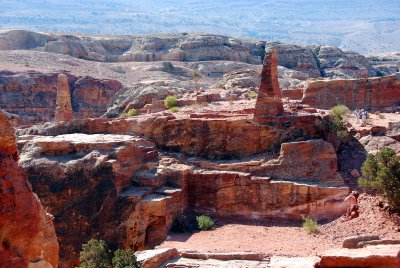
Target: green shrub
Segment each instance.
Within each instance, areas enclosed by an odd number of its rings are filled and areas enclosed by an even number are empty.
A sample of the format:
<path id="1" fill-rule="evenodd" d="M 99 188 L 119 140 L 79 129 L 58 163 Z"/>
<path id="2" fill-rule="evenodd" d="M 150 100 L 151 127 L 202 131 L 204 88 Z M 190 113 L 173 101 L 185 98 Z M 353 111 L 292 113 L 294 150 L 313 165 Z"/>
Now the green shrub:
<path id="1" fill-rule="evenodd" d="M 134 116 L 138 115 L 137 114 L 137 110 L 135 109 L 130 109 L 127 113 L 123 113 L 119 116 L 122 118 L 126 118 Z"/>
<path id="2" fill-rule="evenodd" d="M 331 110 L 331 114 L 334 116 L 338 116 L 341 117 L 349 113 L 350 111 L 348 107 L 344 105 L 336 105 L 338 106 L 334 106 Z"/>
<path id="3" fill-rule="evenodd" d="M 82 250 L 80 253 L 80 259 L 81 263 L 79 267 L 84 268 L 112 268 L 111 261 L 111 252 L 108 247 L 105 241 L 101 240 L 91 239 L 87 243 L 82 245 Z"/>
<path id="4" fill-rule="evenodd" d="M 250 91 L 246 93 L 245 96 L 250 99 L 256 99 L 258 95 L 258 93 L 253 91 Z"/>
<path id="5" fill-rule="evenodd" d="M 171 112 L 176 113 L 174 112 L 179 112 L 179 108 L 177 107 L 173 107 L 169 109 Z"/>
<path id="6" fill-rule="evenodd" d="M 303 229 L 309 234 L 314 233 L 318 231 L 318 225 L 317 221 L 314 220 L 310 217 L 307 217 L 303 218 Z"/>
<path id="7" fill-rule="evenodd" d="M 400 157 L 398 157 L 393 149 L 384 146 L 376 155 L 369 154 L 366 160 L 362 166 L 362 176 L 359 180 L 359 185 L 362 187 L 375 190 L 385 198 L 393 208 L 399 210 L 400 208 Z"/>
<path id="8" fill-rule="evenodd" d="M 213 220 L 208 216 L 204 215 L 201 215 L 196 217 L 198 228 L 201 230 L 209 230 L 213 228 L 214 224 Z"/>
<path id="9" fill-rule="evenodd" d="M 112 262 L 113 268 L 140 268 L 140 264 L 137 260 L 135 254 L 134 256 L 134 251 L 130 250 L 125 250 L 117 249 L 114 253 L 114 258 L 113 256 Z"/>
<path id="10" fill-rule="evenodd" d="M 166 108 L 171 109 L 172 107 L 176 107 L 177 105 L 176 96 L 169 96 L 165 98 L 164 103 Z"/>

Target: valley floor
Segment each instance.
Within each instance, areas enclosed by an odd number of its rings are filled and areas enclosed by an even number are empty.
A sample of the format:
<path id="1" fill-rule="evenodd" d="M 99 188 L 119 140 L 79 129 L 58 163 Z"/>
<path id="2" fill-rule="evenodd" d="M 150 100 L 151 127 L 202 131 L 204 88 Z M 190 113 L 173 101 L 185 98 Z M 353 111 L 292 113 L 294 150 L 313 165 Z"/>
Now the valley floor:
<path id="1" fill-rule="evenodd" d="M 197 232 L 190 234 L 170 234 L 166 241 L 159 247 L 164 248 L 173 248 L 188 250 L 216 252 L 242 252 L 247 251 L 269 255 L 290 256 L 313 256 L 322 254 L 324 251 L 333 248 L 340 248 L 345 237 L 366 234 L 378 234 L 382 237 L 387 238 L 400 239 L 400 233 L 397 228 L 400 228 L 400 218 L 394 216 L 378 207 L 379 199 L 374 197 L 363 194 L 359 197 L 360 213 L 360 217 L 343 223 L 340 219 L 330 222 L 320 224 L 318 233 L 308 235 L 303 229 L 300 223 L 255 221 L 249 222 L 230 219 L 218 219 L 215 230 Z"/>

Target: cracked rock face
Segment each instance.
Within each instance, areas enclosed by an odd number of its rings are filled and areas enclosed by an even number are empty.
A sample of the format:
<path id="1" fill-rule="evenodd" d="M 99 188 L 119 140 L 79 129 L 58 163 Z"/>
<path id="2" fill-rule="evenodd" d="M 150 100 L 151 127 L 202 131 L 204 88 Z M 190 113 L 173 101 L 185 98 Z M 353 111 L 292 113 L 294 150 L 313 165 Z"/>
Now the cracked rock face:
<path id="1" fill-rule="evenodd" d="M 0 111 L 0 240 L 1 244 L 0 249 L 0 267 L 27 267 L 31 263 L 40 264 L 46 267 L 58 267 L 58 245 L 52 220 L 52 216 L 46 213 L 39 200 L 36 195 L 32 192 L 32 187 L 28 181 L 24 171 L 17 166 L 18 155 L 13 130 L 5 114 Z"/>

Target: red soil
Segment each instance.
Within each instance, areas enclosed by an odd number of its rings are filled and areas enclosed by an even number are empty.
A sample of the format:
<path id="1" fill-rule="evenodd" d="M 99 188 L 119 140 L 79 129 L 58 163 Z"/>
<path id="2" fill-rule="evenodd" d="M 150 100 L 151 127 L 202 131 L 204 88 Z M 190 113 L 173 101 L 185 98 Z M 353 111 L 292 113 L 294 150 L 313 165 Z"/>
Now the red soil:
<path id="1" fill-rule="evenodd" d="M 251 222 L 233 221 L 218 219 L 216 228 L 211 231 L 203 231 L 190 234 L 171 234 L 165 242 L 159 247 L 173 247 L 181 249 L 216 252 L 231 252 L 248 251 L 273 255 L 290 256 L 308 256 L 317 255 L 331 248 L 341 247 L 343 241 L 345 237 L 363 234 L 378 234 L 382 237 L 389 238 L 400 239 L 400 233 L 395 229 L 400 227 L 399 217 L 394 216 L 376 206 L 380 199 L 362 194 L 359 199 L 360 211 L 360 217 L 343 223 L 340 219 L 327 223 L 320 224 L 319 233 L 307 235 L 299 223 L 277 222 L 265 222 L 255 221 Z"/>

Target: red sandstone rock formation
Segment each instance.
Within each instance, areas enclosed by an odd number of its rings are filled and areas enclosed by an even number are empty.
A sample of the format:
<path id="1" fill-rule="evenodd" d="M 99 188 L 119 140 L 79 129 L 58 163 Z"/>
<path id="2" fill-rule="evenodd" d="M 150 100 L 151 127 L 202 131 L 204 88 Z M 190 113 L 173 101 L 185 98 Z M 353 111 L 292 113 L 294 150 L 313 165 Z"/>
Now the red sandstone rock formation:
<path id="1" fill-rule="evenodd" d="M 45 122 L 53 121 L 56 109 L 57 81 L 59 73 L 43 73 L 33 72 L 15 73 L 2 71 L 0 74 L 0 107 L 10 113 L 20 116 L 20 124 L 28 125 Z M 101 80 L 90 77 L 80 78 L 67 74 L 72 89 L 71 98 L 75 118 L 94 118 L 99 117 L 106 112 L 108 103 L 111 98 L 122 86 L 118 81 L 103 79 Z"/>
<path id="2" fill-rule="evenodd" d="M 28 267 L 28 265 L 44 265 L 40 267 L 57 267 L 58 263 L 58 245 L 52 221 L 52 216 L 46 213 L 37 197 L 32 191 L 31 185 L 28 181 L 24 171 L 17 166 L 18 156 L 13 130 L 9 123 L 5 114 L 0 111 L 0 267 Z"/>
<path id="3" fill-rule="evenodd" d="M 55 121 L 69 121 L 73 120 L 73 114 L 71 102 L 70 90 L 68 78 L 65 74 L 59 74 L 57 78 L 57 91 L 56 102 Z"/>
<path id="4" fill-rule="evenodd" d="M 294 117 L 284 116 L 265 119 L 266 124 L 262 125 L 256 123 L 249 119 L 237 118 L 176 118 L 172 115 L 152 116 L 143 116 L 127 119 L 97 119 L 75 120 L 71 123 L 63 122 L 49 124 L 18 131 L 22 134 L 57 135 L 76 132 L 92 134 L 97 133 L 132 134 L 143 136 L 152 139 L 157 146 L 183 152 L 190 155 L 205 156 L 211 158 L 222 158 L 243 157 L 266 151 L 280 145 L 284 141 L 300 138 L 321 138 L 319 131 L 315 126 L 316 121 L 320 120 L 317 116 L 311 115 Z"/>
<path id="5" fill-rule="evenodd" d="M 341 216 L 346 210 L 349 205 L 342 202 L 350 190 L 346 187 L 326 187 L 302 183 L 279 181 L 274 181 L 267 177 L 256 177 L 252 176 L 248 173 L 234 172 L 197 170 L 188 178 L 188 190 L 189 204 L 195 208 L 200 213 L 208 213 L 212 212 L 220 216 L 240 216 L 248 218 L 274 219 L 289 220 L 301 220 L 301 215 L 309 215 L 317 219 L 330 219 Z"/>
<path id="6" fill-rule="evenodd" d="M 324 268 L 333 267 L 364 267 L 379 268 L 383 267 L 388 268 L 395 268 L 400 267 L 400 245 L 380 245 L 378 246 L 367 246 L 366 248 L 354 249 L 349 249 L 345 248 L 341 249 L 331 249 L 326 252 L 321 256 L 321 260 L 318 267 Z"/>
<path id="7" fill-rule="evenodd" d="M 130 248 L 136 250 L 152 247 L 164 241 L 176 214 L 185 208 L 187 204 L 183 189 L 181 189 L 179 170 L 170 174 L 167 169 L 159 161 L 158 154 L 153 143 L 134 136 L 98 134 L 91 135 L 81 134 L 72 134 L 52 137 L 28 136 L 19 138 L 19 146 L 23 147 L 20 164 L 25 169 L 34 188 L 43 203 L 54 216 L 56 230 L 60 244 L 60 267 L 75 267 L 78 263 L 78 259 L 82 244 L 87 242 L 91 238 L 98 238 L 105 239 L 110 245 L 121 248 Z M 169 186 L 165 186 L 169 179 Z"/>
<path id="8" fill-rule="evenodd" d="M 254 120 L 260 123 L 263 123 L 265 117 L 277 116 L 283 114 L 284 110 L 283 105 L 281 98 L 282 94 L 279 86 L 278 77 L 278 72 L 277 65 L 276 54 L 274 50 L 270 50 L 265 53 L 264 63 L 261 76 L 261 81 L 254 114 Z"/>
<path id="9" fill-rule="evenodd" d="M 322 80 L 310 81 L 305 85 L 302 103 L 306 104 L 312 107 L 325 109 L 329 109 L 336 105 L 341 104 L 348 106 L 351 109 L 361 108 L 374 109 L 380 109 L 393 106 L 400 103 L 400 81 L 394 76 L 389 76 L 387 77 L 364 78 L 358 79 L 352 79 Z"/>

